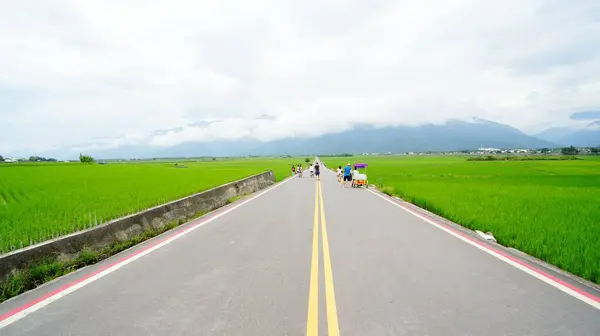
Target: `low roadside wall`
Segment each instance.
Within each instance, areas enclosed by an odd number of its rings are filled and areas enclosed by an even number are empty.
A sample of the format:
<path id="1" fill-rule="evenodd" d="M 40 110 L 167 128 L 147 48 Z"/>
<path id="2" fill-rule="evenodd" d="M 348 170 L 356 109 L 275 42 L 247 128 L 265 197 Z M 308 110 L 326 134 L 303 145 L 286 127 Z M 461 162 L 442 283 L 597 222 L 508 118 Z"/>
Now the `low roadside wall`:
<path id="1" fill-rule="evenodd" d="M 0 256 L 0 283 L 15 270 L 26 267 L 31 263 L 42 259 L 59 260 L 68 260 L 76 258 L 85 247 L 94 250 L 100 249 L 118 241 L 125 241 L 141 234 L 145 229 L 160 228 L 171 222 L 176 221 L 184 222 L 194 217 L 198 212 L 207 212 L 226 205 L 230 198 L 256 192 L 274 183 L 276 178 L 271 170 L 263 173 L 217 187 L 212 189 L 161 205 L 84 230 L 78 232 L 7 253 Z"/>

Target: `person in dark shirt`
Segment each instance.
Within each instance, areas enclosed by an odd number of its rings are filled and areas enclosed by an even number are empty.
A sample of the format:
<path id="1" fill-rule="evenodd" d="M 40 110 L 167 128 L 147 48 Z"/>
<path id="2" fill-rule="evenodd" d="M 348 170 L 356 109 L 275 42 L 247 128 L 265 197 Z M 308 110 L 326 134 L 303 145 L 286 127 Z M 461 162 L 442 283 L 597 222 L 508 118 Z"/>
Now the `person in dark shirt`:
<path id="1" fill-rule="evenodd" d="M 318 162 L 315 165 L 315 173 L 317 180 L 320 180 L 320 166 Z"/>

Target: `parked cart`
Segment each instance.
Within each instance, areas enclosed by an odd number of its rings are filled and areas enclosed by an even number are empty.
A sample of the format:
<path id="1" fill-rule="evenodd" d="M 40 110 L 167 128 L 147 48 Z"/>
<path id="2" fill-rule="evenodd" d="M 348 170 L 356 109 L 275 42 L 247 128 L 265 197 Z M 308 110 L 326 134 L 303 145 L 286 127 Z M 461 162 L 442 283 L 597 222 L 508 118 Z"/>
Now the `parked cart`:
<path id="1" fill-rule="evenodd" d="M 363 163 L 359 163 L 354 165 L 355 171 L 353 175 L 352 182 L 352 187 L 367 187 L 368 189 L 368 178 L 366 173 L 368 165 L 369 164 Z M 360 169 L 364 169 L 364 173 L 361 173 Z"/>

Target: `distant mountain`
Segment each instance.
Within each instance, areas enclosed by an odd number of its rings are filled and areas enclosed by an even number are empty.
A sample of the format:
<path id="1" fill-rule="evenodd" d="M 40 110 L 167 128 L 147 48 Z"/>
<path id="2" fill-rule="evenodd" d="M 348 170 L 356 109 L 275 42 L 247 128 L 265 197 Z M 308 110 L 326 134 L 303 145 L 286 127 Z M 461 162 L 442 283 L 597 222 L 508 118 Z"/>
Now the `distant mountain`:
<path id="1" fill-rule="evenodd" d="M 529 136 L 514 128 L 503 124 L 480 119 L 469 121 L 450 120 L 441 125 L 431 124 L 377 128 L 369 125 L 360 125 L 351 130 L 337 133 L 330 133 L 311 138 L 286 138 L 268 142 L 264 142 L 251 138 L 232 141 L 188 142 L 169 147 L 159 148 L 147 145 L 125 146 L 110 149 L 90 151 L 85 151 L 97 158 L 183 157 L 190 156 L 236 156 L 259 155 L 296 155 L 319 154 L 391 152 L 395 153 L 415 151 L 442 151 L 476 149 L 481 147 L 506 148 L 534 148 L 557 147 L 557 144 Z M 55 157 L 63 157 L 67 152 L 63 151 Z M 77 154 L 73 152 L 69 156 Z"/>
<path id="2" fill-rule="evenodd" d="M 600 120 L 597 120 L 582 126 L 554 128 L 551 128 L 537 134 L 536 135 L 538 138 L 565 146 L 573 145 L 574 146 L 589 147 L 600 146 Z"/>
<path id="3" fill-rule="evenodd" d="M 284 148 L 293 153 L 311 153 L 332 154 L 344 152 L 362 153 L 369 152 L 389 152 L 432 151 L 444 151 L 468 149 L 474 149 L 482 147 L 507 148 L 532 148 L 555 147 L 555 144 L 526 135 L 518 130 L 509 126 L 485 120 L 477 120 L 473 122 L 451 120 L 442 125 L 428 124 L 417 126 L 405 126 L 378 128 L 366 125 L 357 127 L 352 130 L 339 133 L 331 133 L 291 144 L 286 139 L 267 144 L 263 149 L 270 154 L 274 154 Z"/>
<path id="4" fill-rule="evenodd" d="M 568 136 L 576 130 L 568 127 L 552 127 L 534 135 L 534 136 L 540 139 L 561 144 L 562 144 L 562 140 Z"/>

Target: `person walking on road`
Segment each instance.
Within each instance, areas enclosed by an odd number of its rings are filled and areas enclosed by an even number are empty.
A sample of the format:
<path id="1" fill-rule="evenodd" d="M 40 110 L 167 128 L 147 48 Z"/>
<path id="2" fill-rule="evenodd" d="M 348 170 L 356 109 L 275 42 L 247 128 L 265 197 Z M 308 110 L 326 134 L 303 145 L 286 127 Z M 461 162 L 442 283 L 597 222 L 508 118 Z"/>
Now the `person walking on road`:
<path id="1" fill-rule="evenodd" d="M 352 180 L 352 169 L 350 163 L 349 163 L 344 167 L 343 176 L 344 186 L 347 187 L 349 186 Z"/>
<path id="2" fill-rule="evenodd" d="M 315 173 L 317 180 L 320 180 L 320 166 L 318 162 L 315 165 Z"/>
<path id="3" fill-rule="evenodd" d="M 339 166 L 338 167 L 336 173 L 337 173 L 336 176 L 337 174 L 338 183 L 341 183 L 342 181 L 342 169 L 341 165 Z"/>

